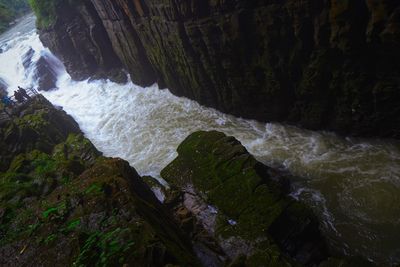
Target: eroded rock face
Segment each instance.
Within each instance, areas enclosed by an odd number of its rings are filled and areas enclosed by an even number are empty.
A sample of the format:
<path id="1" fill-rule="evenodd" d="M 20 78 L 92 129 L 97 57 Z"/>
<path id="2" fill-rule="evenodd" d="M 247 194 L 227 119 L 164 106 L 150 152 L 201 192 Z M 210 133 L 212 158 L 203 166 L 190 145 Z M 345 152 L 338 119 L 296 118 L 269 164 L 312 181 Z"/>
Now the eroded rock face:
<path id="1" fill-rule="evenodd" d="M 55 71 L 50 64 L 46 57 L 42 56 L 41 56 L 39 60 L 36 63 L 35 69 L 35 73 L 33 78 L 37 81 L 38 85 L 37 89 L 40 91 L 48 91 L 56 88 L 57 76 L 57 75 Z"/>
<path id="2" fill-rule="evenodd" d="M 44 45 L 50 48 L 54 54 L 62 60 L 67 70 L 74 80 L 83 80 L 90 77 L 97 78 L 108 78 L 117 82 L 126 82 L 126 76 L 121 70 L 121 63 L 115 55 L 108 36 L 105 31 L 101 21 L 94 9 L 90 1 L 58 1 L 56 7 L 57 19 L 56 23 L 47 29 L 42 29 L 40 33 L 40 38 Z"/>
<path id="3" fill-rule="evenodd" d="M 85 0 L 81 4 L 73 3 L 73 8 L 62 0 L 57 23 L 52 27 L 41 31 L 41 38 L 66 64 L 68 70 L 74 78 L 86 78 L 100 71 L 112 77 L 114 72 L 106 72 L 114 67 L 119 60 L 131 75 L 134 82 L 145 86 L 157 81 L 161 87 L 168 87 L 175 95 L 188 97 L 201 103 L 238 116 L 265 121 L 288 121 L 313 129 L 328 129 L 358 135 L 400 136 L 399 110 L 396 104 L 400 101 L 399 87 L 400 3 L 388 0 L 324 0 L 246 1 L 242 0 L 226 1 L 203 1 L 189 0 L 179 1 L 149 0 Z"/>

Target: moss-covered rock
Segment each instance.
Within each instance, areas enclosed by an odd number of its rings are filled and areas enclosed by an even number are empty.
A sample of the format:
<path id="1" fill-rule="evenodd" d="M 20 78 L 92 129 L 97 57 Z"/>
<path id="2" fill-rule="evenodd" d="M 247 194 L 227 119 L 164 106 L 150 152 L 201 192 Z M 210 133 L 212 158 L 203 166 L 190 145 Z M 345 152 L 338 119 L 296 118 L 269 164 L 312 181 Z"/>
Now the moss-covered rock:
<path id="1" fill-rule="evenodd" d="M 12 117 L 3 122 L 0 132 L 0 155 L 1 159 L 0 166 L 0 170 L 6 171 L 13 158 L 21 153 L 30 152 L 34 150 L 38 150 L 45 153 L 51 153 L 55 145 L 65 141 L 70 133 L 81 133 L 78 124 L 68 115 L 64 111 L 56 109 L 41 95 L 35 97 L 24 105 L 13 110 Z"/>
<path id="2" fill-rule="evenodd" d="M 290 266 L 291 260 L 285 255 L 289 255 L 302 264 L 317 264 L 327 256 L 326 245 L 324 239 L 319 231 L 317 219 L 310 210 L 303 205 L 286 196 L 284 191 L 279 182 L 275 180 L 271 170 L 254 159 L 238 141 L 232 137 L 227 137 L 223 133 L 212 131 L 214 132 L 197 132 L 190 135 L 178 148 L 178 157 L 161 172 L 161 176 L 171 184 L 177 186 L 184 191 L 189 187 L 193 187 L 195 192 L 219 211 L 212 230 L 225 244 L 232 243 L 224 247 L 228 250 L 236 250 L 234 243 L 243 243 L 248 245 L 247 256 L 248 266 Z M 238 248 L 232 255 L 236 256 L 240 252 Z"/>
<path id="3" fill-rule="evenodd" d="M 29 264 L 45 266 L 53 266 L 58 264 L 80 266 L 108 266 L 116 264 L 134 266 L 162 266 L 167 263 L 184 263 L 188 265 L 196 265 L 196 259 L 191 253 L 191 247 L 190 242 L 186 240 L 173 223 L 168 224 L 168 214 L 154 196 L 149 189 L 144 186 L 136 172 L 124 161 L 102 158 L 80 176 L 67 183 L 58 185 L 47 195 L 41 195 L 18 207 L 9 207 L 6 212 L 14 214 L 5 214 L 3 221 L 8 225 L 0 249 L 2 255 L 7 254 L 1 260 L 2 265 L 19 264 L 17 265 Z M 18 255 L 17 263 L 12 255 Z"/>
<path id="4" fill-rule="evenodd" d="M 159 202 L 151 190 L 133 168 L 127 162 L 120 159 L 105 158 L 81 132 L 75 121 L 64 112 L 55 108 L 40 95 L 15 111 L 0 133 L 5 137 L 0 144 L 5 150 L 0 154 L 4 172 L 0 173 L 0 266 L 30 265 L 39 266 L 163 266 L 168 264 L 188 266 L 199 266 L 199 262 L 192 248 L 192 242 L 187 234 L 181 229 L 168 208 Z M 45 147 L 38 146 L 39 143 L 46 143 Z"/>

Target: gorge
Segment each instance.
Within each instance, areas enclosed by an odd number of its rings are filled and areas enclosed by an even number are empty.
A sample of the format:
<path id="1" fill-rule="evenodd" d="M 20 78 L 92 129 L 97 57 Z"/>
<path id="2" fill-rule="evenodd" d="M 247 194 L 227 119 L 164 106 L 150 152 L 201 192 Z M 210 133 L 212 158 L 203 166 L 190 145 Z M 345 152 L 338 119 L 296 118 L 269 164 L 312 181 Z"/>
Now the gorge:
<path id="1" fill-rule="evenodd" d="M 312 129 L 328 129 L 347 134 L 371 136 L 399 137 L 399 103 L 399 35 L 400 7 L 396 1 L 384 0 L 325 0 L 245 1 L 241 0 L 225 1 L 156 1 L 150 0 L 86 1 L 54 1 L 36 0 L 38 7 L 40 34 L 42 42 L 63 61 L 72 77 L 79 80 L 95 76 L 111 78 L 119 82 L 122 78 L 119 69 L 123 68 L 128 71 L 133 82 L 142 86 L 147 86 L 157 82 L 161 88 L 169 88 L 173 94 L 190 98 L 202 104 L 236 116 L 263 121 L 286 121 Z"/>
<path id="2" fill-rule="evenodd" d="M 274 104 L 281 103 L 274 111 L 259 110 L 272 107 L 257 92 L 257 88 L 268 88 L 263 82 L 249 78 L 233 55 L 245 56 L 224 48 L 207 57 L 198 54 L 196 58 L 184 49 L 193 49 L 185 43 L 179 43 L 183 29 L 179 21 L 183 19 L 194 28 L 198 27 L 202 34 L 192 38 L 205 38 L 206 50 L 212 52 L 209 42 L 221 35 L 204 30 L 201 26 L 213 28 L 208 16 L 212 11 L 213 19 L 232 21 L 230 14 L 241 8 L 255 16 L 251 11 L 263 12 L 271 7 L 263 1 L 255 4 L 215 2 L 215 10 L 195 4 L 155 1 L 59 1 L 62 5 L 53 7 L 64 11 L 63 16 L 55 17 L 54 26 L 50 18 L 39 20 L 41 40 L 63 61 L 64 66 L 40 42 L 34 28 L 34 17 L 29 17 L 13 31 L 0 38 L 4 52 L 0 55 L 0 76 L 8 83 L 10 94 L 17 85 L 37 87 L 39 83 L 34 76 L 35 64 L 43 56 L 52 61 L 51 68 L 57 77 L 56 90 L 42 93 L 54 104 L 61 106 L 76 120 L 84 133 L 105 156 L 124 158 L 143 176 L 149 175 L 175 186 L 174 178 L 159 173 L 178 156 L 177 161 L 182 160 L 181 153 L 177 154 L 176 149 L 191 133 L 201 130 L 217 130 L 236 137 L 259 161 L 284 173 L 290 172 L 291 196 L 311 206 L 321 222 L 320 227 L 335 254 L 357 256 L 379 264 L 394 265 L 399 262 L 398 240 L 399 208 L 397 204 L 399 198 L 400 154 L 398 141 L 390 139 L 366 139 L 341 137 L 329 132 L 314 132 L 286 125 L 241 119 L 200 105 L 186 98 L 176 97 L 167 90 L 159 90 L 166 86 L 176 95 L 189 97 L 201 103 L 235 115 L 262 120 L 281 120 L 298 123 L 300 120 L 280 117 L 278 109 L 288 109 L 291 97 L 275 98 Z M 333 129 L 342 133 L 369 136 L 374 135 L 397 137 L 396 94 L 396 53 L 385 46 L 381 51 L 387 52 L 391 59 L 378 57 L 395 65 L 386 65 L 377 79 L 370 80 L 371 62 L 357 62 L 353 57 L 349 62 L 366 68 L 364 75 L 354 70 L 360 77 L 339 77 L 337 81 L 343 93 L 353 93 L 346 96 L 318 92 L 327 86 L 307 84 L 302 87 L 313 92 L 298 101 L 317 105 L 328 104 L 323 109 L 327 109 L 343 100 L 347 109 L 360 105 L 363 115 L 355 114 L 349 126 L 334 126 L 332 114 L 308 124 L 309 117 L 304 119 L 301 125 L 314 129 Z M 152 36 L 165 42 L 162 50 L 146 59 L 140 51 L 135 32 L 140 23 L 149 24 L 152 29 L 160 31 L 160 36 L 151 31 Z M 390 24 L 395 35 L 396 10 L 389 2 L 377 1 L 384 4 L 379 8 L 382 18 L 375 18 L 378 29 Z M 343 82 L 359 91 L 366 77 L 371 84 L 364 90 L 374 93 L 372 98 L 364 91 L 358 93 L 341 86 Z M 312 10 L 325 10 L 321 5 L 314 6 L 311 0 L 297 5 L 302 16 L 307 16 L 302 8 L 308 7 Z M 31 68 L 23 69 L 24 55 L 32 48 L 34 52 Z M 234 95 L 239 91 L 250 96 L 239 95 L 234 102 L 226 101 L 226 96 L 214 96 L 220 94 Z M 341 8 L 346 20 L 347 8 L 359 7 L 343 0 Z M 314 82 L 324 82 L 318 71 L 310 70 Z M 214 45 L 230 43 L 229 29 L 224 28 L 226 42 L 215 41 Z M 275 68 L 265 81 L 269 86 L 277 70 Z M 215 70 L 221 64 L 230 72 L 222 74 Z M 232 41 L 235 49 L 252 51 L 251 47 L 244 48 Z M 140 20 L 138 5 L 142 7 L 142 15 L 150 14 Z M 257 117 L 276 112 L 275 118 Z M 281 77 L 278 83 L 293 81 L 287 77 Z M 349 69 L 339 71 L 350 75 L 352 67 L 345 64 Z M 332 266 L 340 266 L 343 262 L 333 260 Z M 277 63 L 268 56 L 265 60 L 269 64 Z M 284 60 L 280 58 L 277 64 L 283 69 Z M 255 95 L 262 105 L 251 102 Z M 288 1 L 288 7 L 296 8 L 296 3 Z M 375 103 L 374 110 L 366 111 L 371 108 L 369 100 Z M 374 1 L 368 1 L 368 7 L 374 7 Z M 135 9 L 135 16 L 125 15 Z M 358 266 L 365 266 L 368 262 L 360 261 Z M 238 106 L 237 110 L 229 109 L 229 105 Z M 177 10 L 184 13 L 174 18 Z M 337 96 L 340 100 L 326 103 Z M 324 58 L 329 66 L 333 60 Z M 372 121 L 368 114 L 378 116 Z M 282 46 L 282 56 L 288 51 Z M 125 77 L 124 70 L 128 70 L 129 78 Z M 378 109 L 385 107 L 390 114 Z M 348 119 L 349 110 L 342 115 Z M 148 39 L 154 45 L 160 42 Z M 384 88 L 379 89 L 380 83 L 385 83 Z M 229 54 L 233 58 L 220 58 Z M 342 61 L 336 53 L 334 59 Z M 148 29 L 143 25 L 142 29 L 145 33 Z M 319 116 L 312 106 L 308 107 Z M 213 62 L 207 65 L 202 60 Z M 156 69 L 159 73 L 150 75 Z M 199 81 L 206 78 L 213 81 Z M 172 176 L 179 177 L 179 171 Z M 379 96 L 381 89 L 386 92 Z M 161 18 L 169 18 L 168 23 Z M 214 36 L 206 38 L 208 33 Z M 236 144 L 230 139 L 229 144 Z"/>

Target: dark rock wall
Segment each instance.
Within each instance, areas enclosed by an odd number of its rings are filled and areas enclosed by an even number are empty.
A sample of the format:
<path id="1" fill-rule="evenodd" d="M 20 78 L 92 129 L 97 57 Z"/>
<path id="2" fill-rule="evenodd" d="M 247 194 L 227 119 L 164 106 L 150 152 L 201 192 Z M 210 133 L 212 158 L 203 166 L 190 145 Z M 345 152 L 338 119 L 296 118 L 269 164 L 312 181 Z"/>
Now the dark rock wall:
<path id="1" fill-rule="evenodd" d="M 86 79 L 90 77 L 97 78 L 110 78 L 116 81 L 124 81 L 126 78 L 121 70 L 122 66 L 120 62 L 113 51 L 109 38 L 106 33 L 99 17 L 90 1 L 58 1 L 55 9 L 57 20 L 51 27 L 46 29 L 42 28 L 40 32 L 40 38 L 44 45 L 50 48 L 54 54 L 60 58 L 64 63 L 67 70 L 73 79 L 80 80 Z"/>
<path id="2" fill-rule="evenodd" d="M 237 116 L 265 121 L 288 121 L 313 129 L 328 129 L 348 134 L 400 137 L 400 127 L 398 103 L 400 99 L 399 84 L 400 3 L 392 0 L 316 0 L 254 1 L 234 0 L 230 1 L 160 0 L 87 0 L 82 2 L 85 8 L 62 8 L 63 15 L 52 28 L 42 31 L 42 38 L 49 47 L 60 55 L 75 78 L 87 78 L 120 60 L 131 75 L 134 82 L 145 86 L 157 81 L 161 87 L 168 87 L 175 95 L 188 97 L 203 104 Z M 97 29 L 97 38 L 88 38 L 91 29 Z M 68 44 L 68 50 L 59 48 Z M 119 60 L 111 60 L 116 54 Z"/>

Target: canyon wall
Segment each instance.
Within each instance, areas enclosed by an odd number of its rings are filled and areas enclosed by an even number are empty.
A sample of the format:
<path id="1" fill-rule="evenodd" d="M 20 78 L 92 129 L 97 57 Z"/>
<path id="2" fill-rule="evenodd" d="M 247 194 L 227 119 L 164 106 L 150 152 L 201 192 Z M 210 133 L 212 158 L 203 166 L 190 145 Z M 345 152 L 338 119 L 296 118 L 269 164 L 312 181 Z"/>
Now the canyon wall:
<path id="1" fill-rule="evenodd" d="M 173 94 L 193 99 L 204 105 L 238 116 L 264 121 L 284 121 L 312 129 L 327 129 L 346 134 L 370 136 L 400 137 L 400 109 L 398 105 L 400 98 L 399 86 L 400 82 L 400 3 L 388 0 L 256 0 L 252 1 L 236 0 L 227 1 L 219 0 L 198 1 L 194 0 L 56 0 L 52 12 L 46 12 L 48 25 L 39 25 L 42 42 L 65 62 L 68 70 L 76 80 L 91 77 L 108 77 L 118 81 L 123 81 L 120 68 L 126 69 L 135 83 L 145 86 L 157 82 L 161 88 L 169 88 Z M 49 0 L 36 0 L 33 2 L 45 2 Z"/>

